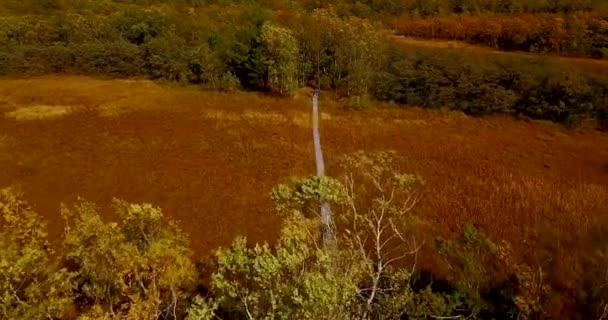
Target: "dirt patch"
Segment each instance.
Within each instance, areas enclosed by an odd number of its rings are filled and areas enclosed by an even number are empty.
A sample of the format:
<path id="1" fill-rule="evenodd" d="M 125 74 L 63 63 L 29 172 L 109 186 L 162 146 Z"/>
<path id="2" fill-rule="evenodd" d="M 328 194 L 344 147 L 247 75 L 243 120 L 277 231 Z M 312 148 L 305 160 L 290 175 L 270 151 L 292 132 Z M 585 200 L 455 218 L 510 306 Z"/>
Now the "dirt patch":
<path id="1" fill-rule="evenodd" d="M 48 105 L 35 105 L 29 106 L 19 107 L 12 111 L 4 113 L 6 117 L 12 118 L 18 121 L 37 120 L 55 118 L 64 116 L 72 112 L 76 108 L 71 106 L 60 106 L 56 105 L 52 106 Z"/>

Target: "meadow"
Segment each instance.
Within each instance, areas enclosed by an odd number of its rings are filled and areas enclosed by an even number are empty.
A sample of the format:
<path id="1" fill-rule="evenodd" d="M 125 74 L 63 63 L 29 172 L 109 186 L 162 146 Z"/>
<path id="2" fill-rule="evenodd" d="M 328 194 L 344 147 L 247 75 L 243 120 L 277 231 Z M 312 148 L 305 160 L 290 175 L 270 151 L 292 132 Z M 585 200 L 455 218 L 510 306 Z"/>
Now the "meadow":
<path id="1" fill-rule="evenodd" d="M 147 202 L 159 206 L 191 236 L 191 247 L 201 258 L 219 246 L 228 245 L 236 235 L 247 236 L 252 242 L 275 241 L 281 222 L 273 210 L 269 197 L 272 187 L 294 176 L 313 175 L 314 162 L 309 113 L 311 92 L 302 88 L 294 98 L 276 98 L 254 93 L 214 93 L 138 80 L 106 80 L 80 76 L 54 75 L 41 77 L 0 80 L 0 187 L 15 186 L 50 223 L 51 239 L 61 236 L 60 203 L 71 204 L 80 197 L 100 205 L 105 218 L 112 219 L 111 199 L 115 197 L 136 203 Z M 497 243 L 508 242 L 518 262 L 541 266 L 554 282 L 562 287 L 561 298 L 567 298 L 583 278 L 586 259 L 608 222 L 608 133 L 586 129 L 568 130 L 556 124 L 497 116 L 474 118 L 459 112 L 439 112 L 404 106 L 398 109 L 381 103 L 363 110 L 346 108 L 327 94 L 321 98 L 321 132 L 329 174 L 336 171 L 338 157 L 357 151 L 396 151 L 400 171 L 416 173 L 425 180 L 422 200 L 415 212 L 445 237 L 455 236 L 464 224 L 472 223 Z"/>

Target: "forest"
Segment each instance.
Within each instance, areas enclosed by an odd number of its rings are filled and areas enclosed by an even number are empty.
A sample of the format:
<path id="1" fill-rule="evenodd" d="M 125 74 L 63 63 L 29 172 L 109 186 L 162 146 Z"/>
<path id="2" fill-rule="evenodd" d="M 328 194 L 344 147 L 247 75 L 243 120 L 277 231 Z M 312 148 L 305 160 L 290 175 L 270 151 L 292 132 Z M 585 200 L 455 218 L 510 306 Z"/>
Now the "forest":
<path id="1" fill-rule="evenodd" d="M 213 90 L 253 90 L 288 96 L 301 87 L 312 86 L 333 92 L 354 107 L 362 107 L 374 100 L 438 109 L 459 110 L 471 115 L 508 114 L 528 118 L 549 120 L 573 126 L 594 118 L 602 125 L 607 117 L 608 75 L 603 64 L 583 65 L 541 56 L 506 55 L 439 50 L 401 45 L 386 38 L 386 31 L 393 28 L 397 34 L 421 37 L 465 40 L 501 49 L 603 58 L 608 42 L 608 17 L 604 1 L 564 1 L 466 0 L 383 2 L 347 2 L 325 3 L 281 1 L 256 2 L 143 1 L 32 0 L 28 1 L 4 1 L 0 9 L 0 75 L 33 75 L 55 73 L 70 73 L 119 77 L 139 77 L 190 84 Z"/>

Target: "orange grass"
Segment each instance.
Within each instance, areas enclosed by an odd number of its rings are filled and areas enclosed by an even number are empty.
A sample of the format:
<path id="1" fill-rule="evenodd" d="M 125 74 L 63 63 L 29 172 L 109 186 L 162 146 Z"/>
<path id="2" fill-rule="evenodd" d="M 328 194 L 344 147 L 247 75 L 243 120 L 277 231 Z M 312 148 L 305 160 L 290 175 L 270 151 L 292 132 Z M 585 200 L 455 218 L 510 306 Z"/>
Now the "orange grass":
<path id="1" fill-rule="evenodd" d="M 273 186 L 293 175 L 311 175 L 314 171 L 311 133 L 308 125 L 309 97 L 305 92 L 294 99 L 278 99 L 250 93 L 227 94 L 202 92 L 192 89 L 167 87 L 144 81 L 104 80 L 72 76 L 48 76 L 39 78 L 0 80 L 0 121 L 0 187 L 15 185 L 24 191 L 28 200 L 50 221 L 54 236 L 61 230 L 59 203 L 73 201 L 79 196 L 100 204 L 106 214 L 111 215 L 110 198 L 116 197 L 135 202 L 150 202 L 161 207 L 191 235 L 193 248 L 201 255 L 228 243 L 238 234 L 251 237 L 253 241 L 274 240 L 280 221 L 273 212 L 268 195 Z M 471 118 L 458 113 L 439 113 L 410 107 L 401 109 L 377 108 L 360 111 L 345 110 L 338 103 L 325 99 L 320 102 L 323 110 L 322 137 L 330 174 L 340 156 L 353 151 L 395 150 L 400 155 L 399 164 L 403 171 L 417 173 L 427 181 L 418 212 L 447 236 L 455 234 L 464 223 L 474 223 L 496 242 L 507 241 L 512 245 L 519 261 L 537 263 L 539 242 L 555 243 L 564 259 L 554 272 L 566 275 L 565 286 L 574 286 L 589 232 L 595 227 L 608 225 L 608 134 L 590 130 L 568 131 L 554 124 L 519 121 L 504 117 Z M 11 116 L 15 111 L 37 106 L 43 112 L 53 106 L 70 112 L 52 116 L 19 119 Z"/>

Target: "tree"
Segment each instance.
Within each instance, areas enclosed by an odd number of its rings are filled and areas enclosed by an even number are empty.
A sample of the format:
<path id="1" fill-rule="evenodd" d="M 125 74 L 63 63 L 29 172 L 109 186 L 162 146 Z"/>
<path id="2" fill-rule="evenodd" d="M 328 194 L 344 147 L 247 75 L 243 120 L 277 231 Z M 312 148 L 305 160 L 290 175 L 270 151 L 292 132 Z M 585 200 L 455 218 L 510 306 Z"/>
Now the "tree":
<path id="1" fill-rule="evenodd" d="M 363 318 L 399 318 L 415 293 L 410 286 L 410 279 L 416 266 L 416 258 L 423 242 L 417 239 L 414 231 L 419 228 L 419 222 L 412 212 L 418 200 L 418 190 L 423 181 L 415 175 L 398 173 L 392 165 L 392 155 L 388 153 L 378 153 L 369 155 L 361 152 L 343 157 L 341 163 L 345 173 L 343 177 L 346 198 L 344 202 L 344 207 L 337 216 L 339 220 L 339 229 L 342 234 L 341 241 L 349 250 L 359 255 L 365 264 L 365 280 L 360 288 L 359 295 L 362 301 L 362 310 Z M 411 269 L 397 267 L 396 263 L 401 262 L 410 256 Z"/>
<path id="2" fill-rule="evenodd" d="M 384 49 L 382 43 L 382 36 L 378 28 L 366 20 L 355 17 L 350 17 L 343 21 L 340 31 L 338 35 L 336 50 L 336 62 L 338 69 L 346 72 L 346 92 L 347 96 L 355 95 L 359 96 L 363 96 L 367 95 L 375 77 L 377 68 L 379 67 L 384 56 Z"/>
<path id="3" fill-rule="evenodd" d="M 190 61 L 188 64 L 188 70 L 187 77 L 190 82 L 206 84 L 213 89 L 220 89 L 222 84 L 222 75 L 226 72 L 225 67 L 215 52 L 212 51 L 208 44 L 206 43 L 194 49 L 190 56 Z"/>
<path id="4" fill-rule="evenodd" d="M 307 82 L 310 76 L 314 75 L 315 86 L 327 88 L 332 84 L 324 80 L 328 77 L 330 70 L 335 64 L 335 60 L 333 56 L 333 51 L 335 51 L 335 37 L 339 29 L 340 22 L 340 18 L 330 11 L 323 9 L 316 9 L 309 15 L 302 15 L 301 20 L 298 25 L 299 29 L 298 36 L 303 56 L 301 64 L 301 75 L 303 78 L 303 82 Z M 312 70 L 309 71 L 308 64 L 311 64 Z"/>
<path id="5" fill-rule="evenodd" d="M 265 47 L 268 56 L 269 70 L 269 85 L 271 90 L 282 95 L 292 95 L 298 86 L 297 74 L 298 72 L 298 57 L 299 51 L 297 42 L 290 30 L 267 22 L 262 26 L 261 33 L 261 40 Z"/>
<path id="6" fill-rule="evenodd" d="M 136 45 L 141 45 L 148 42 L 152 39 L 163 34 L 166 31 L 168 23 L 166 15 L 153 11 L 145 11 L 147 10 L 137 9 L 130 9 L 120 13 L 113 18 L 112 25 L 115 31 L 119 33 L 122 38 Z"/>
<path id="7" fill-rule="evenodd" d="M 415 257 L 422 243 L 417 243 L 413 231 L 415 226 L 411 211 L 416 202 L 417 188 L 422 181 L 415 176 L 395 174 L 386 166 L 389 162 L 386 154 L 368 157 L 364 153 L 348 157 L 344 162 L 350 170 L 345 175 L 345 184 L 328 177 L 315 177 L 294 180 L 288 184 L 280 185 L 273 191 L 272 197 L 283 220 L 282 233 L 273 249 L 267 244 L 249 247 L 244 238 L 238 238 L 229 249 L 220 249 L 217 253 L 218 267 L 212 278 L 210 296 L 205 299 L 197 298 L 189 311 L 189 320 L 198 320 L 219 318 L 278 319 L 398 319 L 404 316 L 413 319 L 426 319 L 430 316 L 450 315 L 459 304 L 450 302 L 449 296 L 433 293 L 429 286 L 419 291 L 414 290 L 411 280 L 416 264 L 404 267 L 403 258 Z M 328 249 L 321 246 L 322 226 L 316 210 L 320 201 L 332 201 L 340 210 L 335 214 L 339 217 L 335 247 Z M 376 190 L 367 196 L 368 187 Z"/>
<path id="8" fill-rule="evenodd" d="M 67 315 L 72 306 L 75 288 L 72 279 L 72 275 L 65 269 L 59 268 L 57 264 L 51 261 L 52 250 L 47 239 L 46 224 L 21 198 L 17 193 L 3 188 L 0 192 L 0 318 L 5 319 L 25 320 L 36 319 L 60 319 Z"/>
<path id="9" fill-rule="evenodd" d="M 81 306 L 86 309 L 91 308 L 89 314 L 96 318 L 100 314 L 114 318 L 135 319 L 156 319 L 161 318 L 176 319 L 191 290 L 195 276 L 194 266 L 190 259 L 190 252 L 187 239 L 172 221 L 166 226 L 162 224 L 162 211 L 147 204 L 141 205 L 130 204 L 120 201 L 115 201 L 115 208 L 122 220 L 121 224 L 102 222 L 97 209 L 92 203 L 82 202 L 72 209 L 64 207 L 62 211 L 67 223 L 64 245 L 67 261 L 73 271 L 77 273 L 76 282 L 82 291 Z"/>

